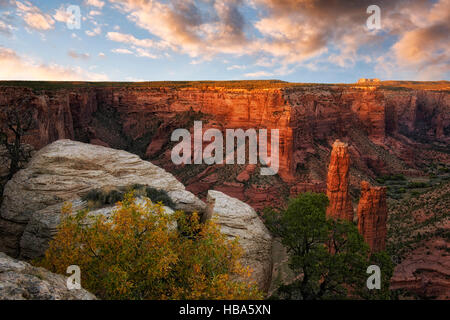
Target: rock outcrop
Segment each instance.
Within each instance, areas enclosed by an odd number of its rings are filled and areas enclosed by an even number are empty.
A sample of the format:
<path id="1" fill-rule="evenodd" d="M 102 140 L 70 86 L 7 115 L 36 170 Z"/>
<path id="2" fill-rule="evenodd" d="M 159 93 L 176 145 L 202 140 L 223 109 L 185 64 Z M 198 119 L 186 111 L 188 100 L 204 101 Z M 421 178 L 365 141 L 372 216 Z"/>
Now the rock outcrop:
<path id="1" fill-rule="evenodd" d="M 449 212 L 450 202 L 450 180 L 422 194 L 418 197 L 390 204 L 389 209 L 389 220 L 388 247 L 392 257 L 397 264 L 391 281 L 391 289 L 400 289 L 404 292 L 412 293 L 412 297 L 428 299 L 450 299 L 450 245 L 448 236 L 450 232 L 450 216 Z"/>
<path id="2" fill-rule="evenodd" d="M 191 193 L 171 174 L 149 162 L 141 160 L 138 156 L 127 152 L 68 140 L 59 140 L 47 146 L 36 153 L 26 168 L 18 172 L 7 184 L 4 191 L 4 198 L 0 211 L 0 250 L 15 257 L 21 254 L 21 245 L 31 242 L 22 239 L 25 230 L 37 232 L 34 228 L 35 224 L 28 226 L 30 221 L 41 221 L 39 213 L 49 221 L 54 221 L 63 202 L 75 200 L 86 194 L 89 190 L 107 187 L 125 186 L 135 184 L 140 184 L 166 191 L 178 209 L 189 212 L 196 211 L 202 213 L 206 207 L 204 203 Z"/>
<path id="3" fill-rule="evenodd" d="M 70 290 L 67 287 L 67 278 L 61 275 L 52 273 L 42 268 L 36 268 L 25 262 L 14 259 L 1 252 L 0 253 L 0 300 L 96 300 L 95 296 L 82 288 Z"/>
<path id="4" fill-rule="evenodd" d="M 352 221 L 354 216 L 351 196 L 349 192 L 349 176 L 350 158 L 348 150 L 348 144 L 338 140 L 334 142 L 328 170 L 327 183 L 327 195 L 330 202 L 327 211 L 327 216 L 337 219 L 342 219 Z"/>
<path id="5" fill-rule="evenodd" d="M 251 277 L 259 286 L 262 290 L 267 291 L 271 282 L 272 266 L 272 237 L 262 221 L 253 208 L 239 200 L 230 197 L 219 191 L 209 190 L 207 198 L 209 217 L 219 225 L 222 233 L 226 235 L 231 239 L 238 238 L 240 244 L 243 248 L 244 254 L 241 259 L 244 266 L 250 266 L 253 271 Z"/>
<path id="6" fill-rule="evenodd" d="M 370 247 L 372 252 L 384 251 L 386 247 L 387 223 L 387 216 L 388 216 L 386 200 L 386 187 L 374 187 L 365 181 L 361 181 L 361 196 L 359 201 L 357 213 L 358 221 L 358 230 Z"/>
<path id="7" fill-rule="evenodd" d="M 431 298 L 441 300 L 450 300 L 450 260 L 448 253 L 450 246 L 448 239 L 437 238 L 432 240 L 426 241 L 425 245 L 417 248 L 407 255 L 403 261 L 395 267 L 393 276 L 391 279 L 391 290 L 402 289 L 415 294 L 421 298 Z"/>

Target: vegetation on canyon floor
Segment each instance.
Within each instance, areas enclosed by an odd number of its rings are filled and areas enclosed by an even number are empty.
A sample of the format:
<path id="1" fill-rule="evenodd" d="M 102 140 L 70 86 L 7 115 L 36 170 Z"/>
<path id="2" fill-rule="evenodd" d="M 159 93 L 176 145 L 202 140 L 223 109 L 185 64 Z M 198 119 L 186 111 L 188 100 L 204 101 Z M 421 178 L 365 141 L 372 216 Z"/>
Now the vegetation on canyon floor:
<path id="1" fill-rule="evenodd" d="M 327 218 L 326 211 L 329 202 L 326 194 L 306 192 L 289 201 L 287 208 L 283 210 L 267 208 L 263 214 L 268 227 L 275 236 L 280 237 L 289 254 L 289 266 L 297 276 L 295 280 L 289 284 L 282 285 L 272 297 L 276 299 L 303 299 L 307 300 L 326 299 L 345 299 L 349 297 L 368 299 L 390 299 L 389 282 L 393 272 L 393 265 L 389 257 L 385 252 L 369 254 L 369 248 L 353 223 L 346 221 Z M 381 276 L 381 290 L 368 290 L 366 284 L 367 277 L 366 270 L 369 265 L 378 265 L 382 271 Z"/>
<path id="2" fill-rule="evenodd" d="M 450 214 L 448 209 L 450 205 L 450 180 L 431 188 L 426 192 L 414 198 L 404 200 L 391 203 L 389 208 L 388 233 L 388 237 L 387 250 L 398 264 L 406 257 L 406 255 L 416 248 L 424 245 L 428 240 L 436 238 L 449 239 L 450 235 L 447 226 L 450 218 Z"/>
<path id="3" fill-rule="evenodd" d="M 188 215 L 180 211 L 170 214 L 166 213 L 161 203 L 157 204 L 148 201 L 143 205 L 136 204 L 135 197 L 133 192 L 127 194 L 109 218 L 102 216 L 90 217 L 87 210 L 72 214 L 70 205 L 63 209 L 64 215 L 57 234 L 51 242 L 44 258 L 34 263 L 54 272 L 64 274 L 68 265 L 77 265 L 81 268 L 82 286 L 102 299 L 260 299 L 262 295 L 254 284 L 249 281 L 237 280 L 237 276 L 246 280 L 252 272 L 238 262 L 242 252 L 237 240 L 230 241 L 219 230 L 218 226 L 212 222 L 200 223 L 197 213 Z"/>

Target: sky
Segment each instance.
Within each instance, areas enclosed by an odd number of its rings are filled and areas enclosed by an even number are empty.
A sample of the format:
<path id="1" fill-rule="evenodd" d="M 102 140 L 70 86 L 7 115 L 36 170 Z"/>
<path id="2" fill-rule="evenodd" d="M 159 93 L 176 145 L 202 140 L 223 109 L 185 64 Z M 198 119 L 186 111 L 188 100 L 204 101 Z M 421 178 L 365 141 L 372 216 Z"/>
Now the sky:
<path id="1" fill-rule="evenodd" d="M 450 80 L 450 0 L 267 0 L 108 0 L 32 1 L 0 0 L 0 80 L 135 81 L 178 80 L 233 80 L 278 79 L 293 82 L 343 83 L 355 82 L 358 78 L 379 78 L 383 80 Z"/>

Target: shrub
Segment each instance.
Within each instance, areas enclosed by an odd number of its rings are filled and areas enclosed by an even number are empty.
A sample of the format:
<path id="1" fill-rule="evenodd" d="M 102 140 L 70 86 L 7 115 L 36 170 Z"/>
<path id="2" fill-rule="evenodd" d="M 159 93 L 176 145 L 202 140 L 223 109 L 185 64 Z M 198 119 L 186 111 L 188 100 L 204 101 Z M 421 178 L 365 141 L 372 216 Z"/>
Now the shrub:
<path id="1" fill-rule="evenodd" d="M 429 184 L 425 182 L 410 182 L 407 187 L 411 189 L 420 188 L 424 188 L 429 187 Z"/>
<path id="2" fill-rule="evenodd" d="M 93 209 L 100 208 L 106 205 L 113 205 L 120 201 L 124 200 L 124 195 L 128 192 L 133 191 L 136 196 L 145 196 L 149 198 L 155 203 L 162 202 L 163 205 L 173 208 L 175 208 L 175 204 L 169 196 L 166 191 L 154 188 L 139 184 L 135 184 L 128 186 L 115 188 L 95 189 L 90 190 L 86 195 L 81 198 L 88 203 L 89 209 Z"/>
<path id="3" fill-rule="evenodd" d="M 175 204 L 169 196 L 166 191 L 162 190 L 159 190 L 151 187 L 147 187 L 145 188 L 146 196 L 149 198 L 154 202 L 161 202 L 165 205 L 172 208 L 175 208 Z"/>
<path id="4" fill-rule="evenodd" d="M 218 226 L 210 221 L 204 224 L 200 223 L 198 214 L 187 215 L 180 211 L 169 216 L 161 205 L 147 201 L 144 206 L 136 204 L 133 194 L 129 192 L 108 219 L 103 216 L 90 217 L 87 210 L 72 214 L 70 206 L 63 208 L 62 222 L 43 259 L 35 263 L 57 273 L 65 274 L 68 265 L 77 265 L 81 268 L 82 286 L 103 299 L 258 299 L 263 297 L 255 285 L 249 281 L 250 270 L 241 266 L 239 259 L 242 254 L 242 249 L 238 244 L 237 239 L 230 241 L 219 230 Z M 183 233 L 179 232 L 179 228 L 183 229 Z M 173 227 L 177 222 L 178 228 Z"/>

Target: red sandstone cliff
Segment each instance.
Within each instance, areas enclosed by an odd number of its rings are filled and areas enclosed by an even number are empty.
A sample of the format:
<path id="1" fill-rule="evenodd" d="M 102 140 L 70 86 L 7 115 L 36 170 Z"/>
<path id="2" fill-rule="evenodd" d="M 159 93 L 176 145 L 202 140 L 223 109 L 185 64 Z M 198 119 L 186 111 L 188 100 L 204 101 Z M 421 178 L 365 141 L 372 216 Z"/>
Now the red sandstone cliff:
<path id="1" fill-rule="evenodd" d="M 284 197 L 309 190 L 324 191 L 331 144 L 338 138 L 350 142 L 349 153 L 352 159 L 352 170 L 349 176 L 350 192 L 358 187 L 360 180 L 374 178 L 378 175 L 392 172 L 419 174 L 421 162 L 430 158 L 445 162 L 450 160 L 450 155 L 443 153 L 432 153 L 423 148 L 422 139 L 448 146 L 450 141 L 450 94 L 443 92 L 405 90 L 399 91 L 318 85 L 311 87 L 298 87 L 278 89 L 259 89 L 255 90 L 212 88 L 96 87 L 81 87 L 70 89 L 35 90 L 24 87 L 0 87 L 0 104 L 6 103 L 15 97 L 28 95 L 33 98 L 31 107 L 35 109 L 36 128 L 27 140 L 38 149 L 55 140 L 65 138 L 105 145 L 134 152 L 174 173 L 191 190 L 201 196 L 208 189 L 219 189 L 244 201 L 256 208 L 281 203 Z M 209 167 L 198 165 L 175 167 L 170 160 L 170 133 L 177 128 L 190 128 L 195 119 L 204 121 L 204 129 L 213 127 L 223 130 L 227 128 L 275 128 L 280 130 L 280 165 L 279 176 L 262 178 L 258 169 L 247 171 L 246 166 L 219 166 Z"/>
<path id="2" fill-rule="evenodd" d="M 327 182 L 327 195 L 330 202 L 329 206 L 327 209 L 327 216 L 337 219 L 342 219 L 352 221 L 353 219 L 353 210 L 351 197 L 349 191 L 349 178 L 350 158 L 348 150 L 348 145 L 338 140 L 336 140 L 333 145 L 328 171 Z"/>
<path id="3" fill-rule="evenodd" d="M 358 219 L 358 229 L 361 234 L 369 245 L 372 252 L 384 251 L 386 247 L 387 223 L 387 214 L 388 216 L 386 200 L 386 187 L 374 187 L 365 181 L 361 181 L 361 196 L 359 201 L 357 213 Z"/>

